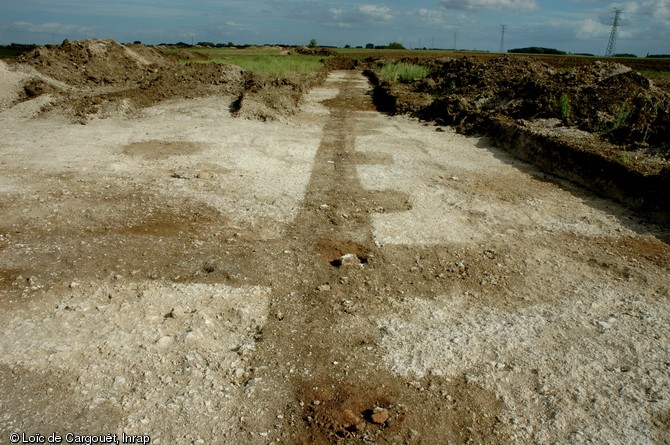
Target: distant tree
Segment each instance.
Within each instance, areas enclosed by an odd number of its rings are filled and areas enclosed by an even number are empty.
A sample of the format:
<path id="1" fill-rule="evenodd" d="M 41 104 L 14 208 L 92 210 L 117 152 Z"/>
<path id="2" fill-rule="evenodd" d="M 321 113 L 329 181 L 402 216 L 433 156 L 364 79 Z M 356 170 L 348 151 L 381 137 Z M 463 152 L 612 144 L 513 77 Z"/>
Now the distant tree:
<path id="1" fill-rule="evenodd" d="M 524 48 L 511 49 L 507 51 L 510 53 L 514 53 L 535 54 L 548 54 L 561 55 L 565 55 L 566 53 L 565 51 L 561 51 L 553 48 L 535 47 L 528 47 Z"/>
<path id="2" fill-rule="evenodd" d="M 613 57 L 630 58 L 637 58 L 637 55 L 628 53 L 618 53 L 613 55 L 615 56 Z"/>
<path id="3" fill-rule="evenodd" d="M 199 42 L 195 45 L 197 46 L 206 47 L 215 47 L 216 45 L 214 43 L 210 42 Z"/>
<path id="4" fill-rule="evenodd" d="M 363 49 L 363 46 L 357 46 L 354 48 L 359 49 Z"/>
<path id="5" fill-rule="evenodd" d="M 136 40 L 132 43 L 136 45 L 141 45 L 141 41 L 137 40 Z"/>
<path id="6" fill-rule="evenodd" d="M 347 44 L 343 47 L 347 49 L 351 48 L 352 47 L 348 44 Z"/>
<path id="7" fill-rule="evenodd" d="M 235 46 L 233 42 L 228 42 L 227 45 L 229 47 L 233 47 Z"/>
<path id="8" fill-rule="evenodd" d="M 400 43 L 396 42 L 392 42 L 386 47 L 389 49 L 403 49 L 404 51 L 405 47 Z"/>
<path id="9" fill-rule="evenodd" d="M 312 48 L 316 47 L 317 45 L 317 40 L 315 39 L 311 39 L 309 43 L 309 47 Z"/>
<path id="10" fill-rule="evenodd" d="M 375 47 L 376 46 L 372 43 L 367 43 L 369 44 L 366 44 L 365 48 L 368 49 L 374 49 Z"/>

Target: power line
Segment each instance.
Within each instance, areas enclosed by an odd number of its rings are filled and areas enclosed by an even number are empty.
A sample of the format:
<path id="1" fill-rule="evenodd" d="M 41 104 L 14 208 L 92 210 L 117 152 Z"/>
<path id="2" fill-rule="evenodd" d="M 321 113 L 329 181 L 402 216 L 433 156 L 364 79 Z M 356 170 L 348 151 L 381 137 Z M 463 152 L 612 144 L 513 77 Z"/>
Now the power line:
<path id="1" fill-rule="evenodd" d="M 621 13 L 622 13 L 623 9 L 617 8 L 613 8 L 614 14 L 611 33 L 610 34 L 609 40 L 605 56 L 613 56 L 615 50 L 617 31 L 619 25 Z"/>
<path id="2" fill-rule="evenodd" d="M 501 25 L 501 33 L 500 48 L 500 52 L 503 53 L 504 51 L 504 41 L 505 33 L 507 25 L 503 25 L 505 24 Z"/>

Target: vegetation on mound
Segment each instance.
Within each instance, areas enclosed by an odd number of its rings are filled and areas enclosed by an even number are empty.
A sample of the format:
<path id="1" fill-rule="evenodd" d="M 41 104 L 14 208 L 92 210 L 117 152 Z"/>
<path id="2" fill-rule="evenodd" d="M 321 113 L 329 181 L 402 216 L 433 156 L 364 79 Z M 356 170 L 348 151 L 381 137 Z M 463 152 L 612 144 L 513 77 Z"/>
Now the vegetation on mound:
<path id="1" fill-rule="evenodd" d="M 382 81 L 409 83 L 419 80 L 425 79 L 429 74 L 429 69 L 419 64 L 399 62 L 397 63 L 385 64 L 381 69 L 380 77 Z"/>

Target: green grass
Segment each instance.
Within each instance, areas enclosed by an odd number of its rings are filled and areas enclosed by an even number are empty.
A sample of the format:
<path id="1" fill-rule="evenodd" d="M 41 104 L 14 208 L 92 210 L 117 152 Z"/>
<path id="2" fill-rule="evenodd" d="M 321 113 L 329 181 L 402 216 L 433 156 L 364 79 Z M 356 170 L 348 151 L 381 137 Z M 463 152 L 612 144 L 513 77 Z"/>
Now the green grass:
<path id="1" fill-rule="evenodd" d="M 650 71 L 644 70 L 646 71 L 641 71 L 641 74 L 650 79 L 658 78 L 663 79 L 669 79 L 670 77 L 670 71 Z"/>
<path id="2" fill-rule="evenodd" d="M 426 78 L 429 74 L 429 70 L 425 67 L 420 65 L 405 63 L 393 63 L 384 65 L 381 70 L 381 79 L 384 80 L 394 82 L 398 81 L 403 83 L 407 83 Z"/>
<path id="3" fill-rule="evenodd" d="M 615 130 L 623 126 L 627 121 L 632 111 L 631 106 L 627 102 L 623 102 L 618 109 L 616 114 L 615 119 L 612 130 Z"/>
<path id="4" fill-rule="evenodd" d="M 563 93 L 560 97 L 559 103 L 560 102 L 561 117 L 563 121 L 567 121 L 569 119 L 570 115 L 570 104 L 569 97 L 567 94 Z"/>
<path id="5" fill-rule="evenodd" d="M 612 123 L 610 128 L 603 132 L 602 135 L 606 135 L 611 133 L 619 129 L 624 126 L 627 122 L 633 110 L 631 106 L 628 102 L 622 102 L 620 106 L 617 109 Z"/>
<path id="6" fill-rule="evenodd" d="M 177 54 L 181 51 L 204 54 L 210 59 L 181 59 L 180 63 L 220 63 L 236 65 L 244 69 L 263 76 L 287 78 L 293 76 L 302 77 L 314 75 L 323 68 L 323 56 L 288 54 L 271 47 L 241 49 L 231 48 L 191 48 L 184 50 L 170 49 L 164 51 L 168 54 Z"/>

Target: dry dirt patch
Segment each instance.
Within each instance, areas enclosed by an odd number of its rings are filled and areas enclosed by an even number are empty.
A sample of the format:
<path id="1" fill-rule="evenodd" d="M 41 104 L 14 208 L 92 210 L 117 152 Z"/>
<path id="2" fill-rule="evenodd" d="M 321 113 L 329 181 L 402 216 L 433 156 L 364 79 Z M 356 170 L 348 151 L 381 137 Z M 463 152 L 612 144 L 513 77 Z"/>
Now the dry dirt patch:
<path id="1" fill-rule="evenodd" d="M 162 141 L 144 141 L 131 143 L 123 148 L 123 153 L 132 157 L 136 156 L 148 160 L 153 160 L 166 159 L 171 156 L 188 155 L 194 154 L 198 152 L 202 149 L 199 144 L 190 142 Z"/>

